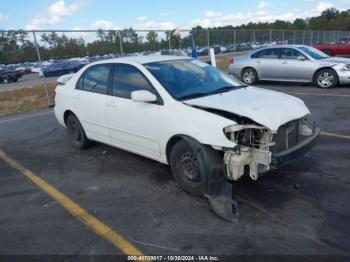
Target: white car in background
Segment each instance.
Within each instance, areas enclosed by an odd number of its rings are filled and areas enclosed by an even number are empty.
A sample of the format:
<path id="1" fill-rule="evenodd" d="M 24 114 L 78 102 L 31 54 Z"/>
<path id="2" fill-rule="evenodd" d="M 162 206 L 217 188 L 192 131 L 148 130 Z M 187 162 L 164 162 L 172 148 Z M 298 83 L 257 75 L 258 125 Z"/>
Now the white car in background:
<path id="1" fill-rule="evenodd" d="M 238 180 L 244 175 L 249 175 L 254 180 L 271 169 L 276 168 L 295 159 L 312 148 L 320 132 L 320 128 L 310 128 L 307 124 L 307 118 L 310 112 L 303 102 L 299 99 L 285 94 L 244 85 L 232 77 L 205 63 L 186 57 L 160 56 L 137 56 L 107 60 L 93 63 L 86 66 L 77 73 L 61 79 L 61 84 L 57 86 L 54 111 L 58 122 L 67 128 L 69 139 L 74 146 L 80 149 L 88 148 L 91 140 L 97 141 L 135 153 L 160 162 L 169 165 L 179 185 L 187 192 L 208 197 L 215 212 L 226 219 L 232 219 L 222 207 L 224 197 L 231 199 L 231 184 L 226 180 Z M 232 203 L 225 206 L 233 209 Z"/>

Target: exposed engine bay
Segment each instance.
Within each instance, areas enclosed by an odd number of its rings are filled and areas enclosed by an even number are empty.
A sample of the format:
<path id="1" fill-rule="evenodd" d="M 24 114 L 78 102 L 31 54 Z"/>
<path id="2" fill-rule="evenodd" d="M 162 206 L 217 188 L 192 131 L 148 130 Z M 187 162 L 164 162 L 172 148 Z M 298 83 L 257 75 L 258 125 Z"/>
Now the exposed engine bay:
<path id="1" fill-rule="evenodd" d="M 233 180 L 239 180 L 246 172 L 254 180 L 258 179 L 259 175 L 263 174 L 271 169 L 271 162 L 273 154 L 276 153 L 287 150 L 296 145 L 305 137 L 309 136 L 313 133 L 312 129 L 308 127 L 306 117 L 288 122 L 280 127 L 277 132 L 273 132 L 266 127 L 256 124 L 242 124 L 229 126 L 224 129 L 225 134 L 229 139 L 238 145 L 231 150 L 226 150 L 224 157 L 224 162 L 226 166 L 226 174 L 228 179 Z"/>

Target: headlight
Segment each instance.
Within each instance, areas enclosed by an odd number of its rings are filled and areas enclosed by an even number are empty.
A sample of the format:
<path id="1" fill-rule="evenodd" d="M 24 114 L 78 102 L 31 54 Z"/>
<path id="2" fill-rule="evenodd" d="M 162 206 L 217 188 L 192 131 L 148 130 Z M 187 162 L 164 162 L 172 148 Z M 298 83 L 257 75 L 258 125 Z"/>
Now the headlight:
<path id="1" fill-rule="evenodd" d="M 338 64 L 334 66 L 335 69 L 341 71 L 350 71 L 350 64 Z"/>
<path id="2" fill-rule="evenodd" d="M 266 128 L 262 126 L 250 125 L 235 125 L 224 128 L 224 132 L 228 139 L 242 146 L 253 147 L 269 146 L 272 139 L 272 132 Z"/>

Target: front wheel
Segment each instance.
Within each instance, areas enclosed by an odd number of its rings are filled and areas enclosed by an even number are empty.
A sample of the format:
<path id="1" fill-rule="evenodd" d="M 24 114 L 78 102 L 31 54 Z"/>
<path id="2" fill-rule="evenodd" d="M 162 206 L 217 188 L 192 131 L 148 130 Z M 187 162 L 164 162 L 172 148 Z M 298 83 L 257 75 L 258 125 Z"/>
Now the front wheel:
<path id="1" fill-rule="evenodd" d="M 222 158 L 218 152 L 208 146 L 203 145 L 191 138 L 187 138 L 179 141 L 175 144 L 171 151 L 170 158 L 170 164 L 172 172 L 174 175 L 175 179 L 181 188 L 186 192 L 196 195 L 202 195 L 206 192 L 208 184 L 208 178 L 211 177 L 212 172 L 221 172 L 224 176 L 223 162 Z"/>
<path id="2" fill-rule="evenodd" d="M 338 76 L 335 71 L 334 71 L 330 69 L 323 69 L 325 70 L 320 70 L 316 75 L 315 79 L 315 83 L 316 87 L 321 88 L 334 88 L 338 83 Z"/>
<path id="3" fill-rule="evenodd" d="M 249 68 L 242 70 L 242 80 L 245 84 L 249 85 L 253 85 L 257 83 L 258 79 L 258 77 L 257 73 L 254 69 L 250 68 Z"/>
<path id="4" fill-rule="evenodd" d="M 73 115 L 69 115 L 68 117 L 66 127 L 67 125 L 67 133 L 72 145 L 79 149 L 83 149 L 87 148 L 90 144 L 90 142 L 86 135 L 84 130 L 80 122 L 77 117 Z"/>

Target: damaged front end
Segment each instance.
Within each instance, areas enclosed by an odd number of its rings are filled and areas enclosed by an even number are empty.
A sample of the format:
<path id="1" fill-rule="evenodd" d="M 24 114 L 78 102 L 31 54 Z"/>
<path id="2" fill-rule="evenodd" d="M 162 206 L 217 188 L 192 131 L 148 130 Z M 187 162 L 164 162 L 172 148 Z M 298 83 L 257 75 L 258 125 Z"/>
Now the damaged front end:
<path id="1" fill-rule="evenodd" d="M 232 148 L 228 148 L 224 149 L 224 163 L 226 170 L 226 178 L 219 175 L 212 177 L 208 182 L 208 189 L 207 196 L 212 208 L 217 215 L 229 221 L 238 221 L 239 212 L 237 202 L 232 199 L 232 182 L 240 179 L 243 175 L 248 174 L 253 180 L 257 180 L 261 175 L 272 169 L 276 169 L 282 165 L 291 162 L 310 150 L 315 144 L 320 133 L 320 129 L 315 127 L 315 124 L 311 129 L 306 118 L 303 118 L 291 121 L 279 127 L 276 133 L 263 126 L 253 122 L 238 124 L 226 127 L 224 130 L 226 137 L 237 145 Z"/>
<path id="2" fill-rule="evenodd" d="M 224 159 L 224 163 L 226 167 L 226 172 L 228 179 L 236 181 L 242 177 L 247 169 L 250 177 L 254 180 L 257 180 L 260 173 L 264 173 L 270 169 L 271 158 L 272 154 L 269 148 L 274 145 L 273 138 L 273 133 L 268 129 L 262 126 L 249 124 L 251 125 L 235 125 L 225 128 L 224 132 L 229 139 L 238 144 L 233 149 L 225 152 Z"/>
<path id="3" fill-rule="evenodd" d="M 224 129 L 225 134 L 229 139 L 238 145 L 231 149 L 225 151 L 224 160 L 227 178 L 235 181 L 239 179 L 247 172 L 253 180 L 257 180 L 259 176 L 270 170 L 278 167 L 288 162 L 289 163 L 310 150 L 315 143 L 320 132 L 320 128 L 309 128 L 307 118 L 300 118 L 302 119 L 293 120 L 279 127 L 276 133 L 263 126 L 256 124 L 241 124 L 229 126 Z"/>

